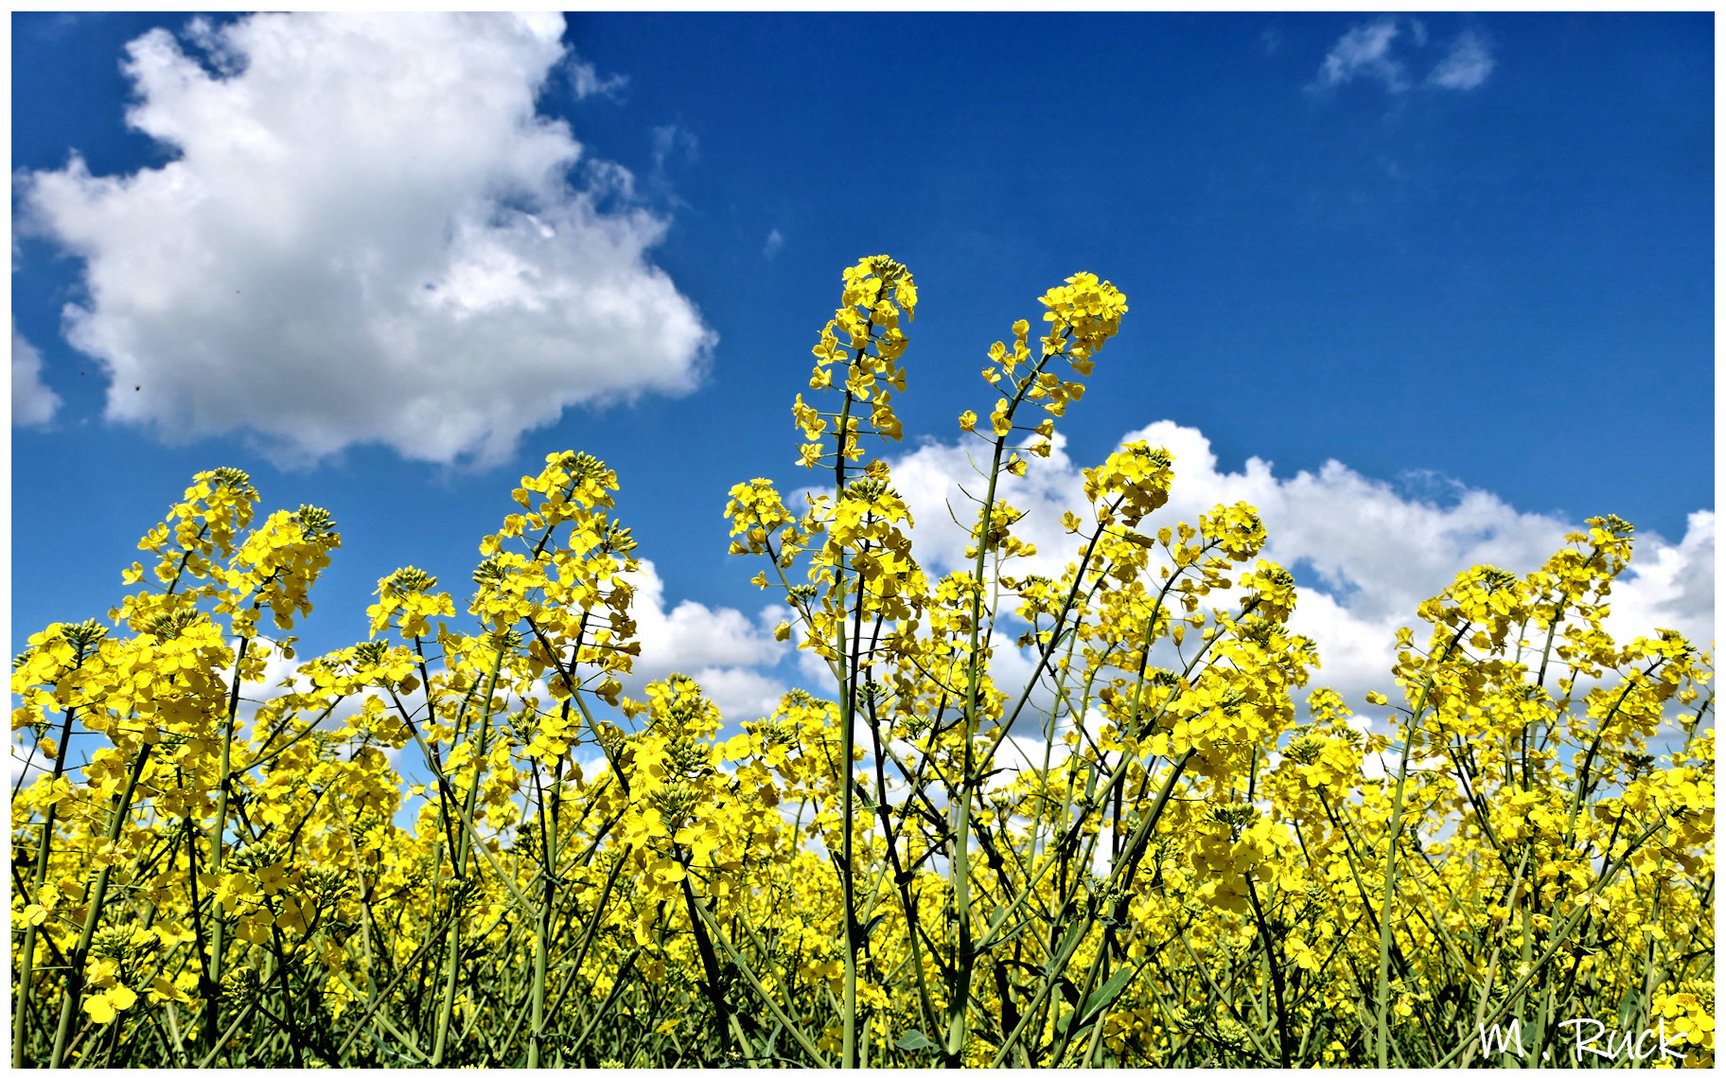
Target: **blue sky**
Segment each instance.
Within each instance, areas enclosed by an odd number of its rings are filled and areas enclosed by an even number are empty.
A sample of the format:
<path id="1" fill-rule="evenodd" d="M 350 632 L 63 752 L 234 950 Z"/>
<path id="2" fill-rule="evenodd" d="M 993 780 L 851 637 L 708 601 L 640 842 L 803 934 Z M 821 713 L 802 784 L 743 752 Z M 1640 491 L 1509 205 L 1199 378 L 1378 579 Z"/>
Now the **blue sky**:
<path id="1" fill-rule="evenodd" d="M 963 472 L 954 417 L 993 402 L 978 374 L 986 348 L 1063 276 L 1090 269 L 1126 291 L 1132 311 L 1065 426 L 1065 451 L 1012 500 L 1052 519 L 1085 467 L 1137 432 L 1176 450 L 1176 512 L 1243 497 L 1262 505 L 1278 556 L 1311 590 L 1298 615 L 1327 658 L 1321 678 L 1355 693 L 1388 683 L 1389 631 L 1472 561 L 1530 570 L 1584 517 L 1613 512 L 1639 525 L 1642 563 L 1617 603 L 1625 628 L 1713 635 L 1713 15 L 580 15 L 538 26 L 391 17 L 349 24 L 310 16 L 13 15 L 13 635 L 106 612 L 138 538 L 199 469 L 231 464 L 251 472 L 268 509 L 312 503 L 331 509 L 345 538 L 302 634 L 308 651 L 363 639 L 368 593 L 398 565 L 421 565 L 463 599 L 478 540 L 510 510 L 509 489 L 554 449 L 588 450 L 620 473 L 620 513 L 653 563 L 650 669 L 705 671 L 732 712 L 749 712 L 799 676 L 772 643 L 750 563 L 726 557 L 725 490 L 756 475 L 802 485 L 789 409 L 846 265 L 882 251 L 909 265 L 921 287 L 901 411 L 910 438 L 894 451 L 933 562 L 953 556 L 939 501 Z"/>

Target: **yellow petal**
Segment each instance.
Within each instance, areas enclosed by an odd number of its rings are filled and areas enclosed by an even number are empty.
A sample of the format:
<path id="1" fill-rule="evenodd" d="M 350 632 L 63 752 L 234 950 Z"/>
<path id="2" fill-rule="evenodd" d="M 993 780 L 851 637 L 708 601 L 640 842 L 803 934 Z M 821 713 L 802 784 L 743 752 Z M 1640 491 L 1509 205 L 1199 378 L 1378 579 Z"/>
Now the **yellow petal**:
<path id="1" fill-rule="evenodd" d="M 82 1004 L 82 1009 L 88 1014 L 92 1021 L 98 1024 L 106 1024 L 112 1022 L 116 1013 L 105 992 L 87 997 Z"/>

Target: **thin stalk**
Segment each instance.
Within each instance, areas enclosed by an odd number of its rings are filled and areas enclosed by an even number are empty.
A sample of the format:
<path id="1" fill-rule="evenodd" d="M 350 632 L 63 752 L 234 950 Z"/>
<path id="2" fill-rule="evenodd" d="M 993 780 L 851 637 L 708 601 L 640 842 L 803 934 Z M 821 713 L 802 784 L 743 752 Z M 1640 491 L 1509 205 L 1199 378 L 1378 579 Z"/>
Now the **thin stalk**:
<path id="1" fill-rule="evenodd" d="M 69 960 L 66 994 L 63 999 L 53 1052 L 49 1064 L 50 1068 L 61 1068 L 64 1064 L 73 1018 L 78 1010 L 86 976 L 85 969 L 91 945 L 105 900 L 113 863 L 109 861 L 102 866 L 93 889 L 86 893 L 86 914 L 80 937 Z M 106 835 L 105 847 L 110 861 L 130 810 L 132 799 L 152 748 L 152 744 L 145 744 L 140 751 L 128 776 L 126 788 L 114 810 Z"/>
<path id="2" fill-rule="evenodd" d="M 952 886 L 956 923 L 955 984 L 949 1002 L 949 1028 L 946 1046 L 947 1062 L 952 1065 L 960 1060 L 967 1035 L 973 941 L 970 907 L 970 867 L 969 852 L 970 814 L 976 764 L 974 750 L 982 672 L 979 644 L 982 616 L 982 592 L 995 497 L 1007 437 L 997 435 L 976 540 L 976 554 L 973 567 L 966 696 L 963 717 L 962 770 L 958 786 L 956 816 L 953 835 Z"/>
<path id="3" fill-rule="evenodd" d="M 1290 1045 L 1291 1041 L 1288 1010 L 1285 1003 L 1285 984 L 1282 966 L 1276 955 L 1277 940 L 1271 933 L 1250 873 L 1246 877 L 1248 895 L 1261 940 L 1264 944 L 1266 961 L 1270 971 L 1274 993 L 1278 1035 L 1279 1064 L 1282 1069 L 1292 1068 Z"/>
<path id="4" fill-rule="evenodd" d="M 794 1022 L 785 1013 L 773 996 L 765 989 L 747 963 L 726 938 L 717 920 L 697 897 L 692 900 L 693 909 L 701 919 L 707 923 L 712 933 L 712 938 L 728 956 L 741 975 L 792 1037 L 808 1055 L 817 1068 L 827 1069 L 832 1067 L 825 1057 Z"/>
<path id="5" fill-rule="evenodd" d="M 556 875 L 554 871 L 553 831 L 547 826 L 544 795 L 537 766 L 531 769 L 539 824 L 543 885 L 535 935 L 533 981 L 531 992 L 531 1034 L 527 1057 L 527 1068 L 539 1068 L 543 1046 L 545 1019 L 545 995 L 548 955 L 548 940 L 551 930 L 551 915 L 555 905 Z M 560 784 L 562 760 L 560 755 L 554 768 L 553 786 Z"/>
<path id="6" fill-rule="evenodd" d="M 38 928 L 32 923 L 26 929 L 19 962 L 18 997 L 14 1004 L 13 1063 L 14 1068 L 23 1067 L 27 1039 L 27 1024 L 33 992 L 33 962 Z M 28 900 L 36 901 L 46 880 L 58 804 L 57 800 L 47 807 L 39 839 Z M 50 784 L 60 779 L 63 773 L 67 747 L 77 710 L 76 705 L 67 709 L 53 761 Z M 77 659 L 80 666 L 84 656 L 80 653 Z"/>
<path id="7" fill-rule="evenodd" d="M 1030 1021 L 1060 979 L 1083 938 L 1094 923 L 1094 918 L 1075 925 L 1057 954 L 1044 971 L 1037 990 L 1020 1023 L 1001 1041 L 990 1067 L 1000 1067 L 1007 1059 L 1017 1041 L 1025 1035 Z M 1138 859 L 1166 808 L 1175 786 L 1195 752 L 1190 750 L 1170 771 L 1149 813 L 1134 831 L 1125 850 L 1127 858 L 1114 866 L 1105 886 L 1126 889 L 1130 885 L 1138 863 Z"/>
<path id="8" fill-rule="evenodd" d="M 232 769 L 232 747 L 237 717 L 241 670 L 250 645 L 250 637 L 240 639 L 230 686 L 228 707 L 222 728 L 216 811 L 210 834 L 210 875 L 218 880 L 225 860 L 224 834 L 226 830 Z M 205 1005 L 203 1029 L 205 1047 L 214 1047 L 217 1034 L 222 995 L 221 984 L 224 953 L 223 901 L 219 889 L 214 896 L 212 915 L 209 1001 Z"/>
<path id="9" fill-rule="evenodd" d="M 839 703 L 843 750 L 838 779 L 841 791 L 842 828 L 840 870 L 845 940 L 842 1018 L 842 1068 L 856 1068 L 857 959 L 858 941 L 854 876 L 853 828 L 855 805 L 852 777 L 852 764 L 855 741 L 853 700 L 855 672 L 847 667 L 846 676 L 841 680 Z M 843 559 L 836 570 L 837 613 L 835 620 L 838 656 L 847 656 L 844 617 L 845 582 Z"/>
<path id="10" fill-rule="evenodd" d="M 1391 919 L 1395 897 L 1398 847 L 1401 832 L 1404 790 L 1412 747 L 1433 686 L 1433 679 L 1429 676 L 1423 685 L 1405 733 L 1396 780 L 1388 829 L 1384 893 L 1379 915 L 1379 962 L 1375 1001 L 1377 1017 L 1377 1063 L 1379 1068 L 1388 1068 L 1389 1040 L 1388 1030 L 1390 1013 L 1389 982 Z M 1447 661 L 1469 627 L 1465 621 L 1457 630 L 1437 661 L 1440 666 Z"/>
<path id="11" fill-rule="evenodd" d="M 462 812 L 462 828 L 453 861 L 453 870 L 458 890 L 466 883 L 466 865 L 473 829 L 473 811 L 483 774 L 485 749 L 497 683 L 503 660 L 503 642 L 495 642 L 496 648 L 481 718 L 478 747 L 472 758 L 473 778 L 467 792 Z M 449 924 L 443 990 L 440 1004 L 431 1064 L 433 1068 L 443 1066 L 453 1011 L 459 963 L 461 921 L 458 917 Z"/>
<path id="12" fill-rule="evenodd" d="M 844 622 L 846 598 L 845 560 L 842 551 L 834 572 L 832 609 L 835 615 L 836 654 L 839 666 L 839 705 L 844 760 L 840 772 L 842 828 L 841 882 L 844 928 L 844 958 L 841 1068 L 857 1068 L 856 1025 L 856 965 L 859 942 L 853 876 L 853 826 L 855 810 L 852 765 L 855 743 L 853 725 L 856 663 L 849 663 Z M 854 396 L 848 380 L 842 408 L 837 420 L 835 466 L 835 501 L 844 498 L 847 455 L 851 438 L 849 427 Z M 849 366 L 855 366 L 867 352 L 867 342 L 857 348 Z M 865 338 L 873 336 L 873 316 L 865 327 Z M 862 591 L 860 582 L 857 604 L 861 613 Z"/>

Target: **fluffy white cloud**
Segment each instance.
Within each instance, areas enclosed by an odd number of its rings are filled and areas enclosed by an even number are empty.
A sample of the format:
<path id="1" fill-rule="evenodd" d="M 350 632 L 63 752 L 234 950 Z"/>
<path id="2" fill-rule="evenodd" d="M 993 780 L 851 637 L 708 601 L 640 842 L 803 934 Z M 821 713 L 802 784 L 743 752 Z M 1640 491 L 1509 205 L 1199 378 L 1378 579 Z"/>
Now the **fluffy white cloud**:
<path id="1" fill-rule="evenodd" d="M 734 608 L 713 608 L 687 599 L 667 608 L 664 584 L 651 560 L 642 560 L 633 581 L 636 591 L 632 608 L 641 649 L 630 676 L 623 680 L 627 693 L 641 699 L 647 683 L 677 672 L 694 678 L 730 724 L 769 715 L 788 686 L 770 672 L 791 649 L 791 645 L 774 640 L 773 629 L 786 613 L 777 607 L 764 608 L 754 621 Z"/>
<path id="2" fill-rule="evenodd" d="M 61 402 L 59 396 L 42 382 L 42 362 L 40 354 L 17 330 L 15 324 L 12 331 L 11 383 L 12 391 L 11 415 L 13 424 L 20 427 L 41 427 L 50 424 Z"/>
<path id="3" fill-rule="evenodd" d="M 1194 522 L 1218 503 L 1248 502 L 1258 509 L 1270 539 L 1262 555 L 1293 570 L 1303 590 L 1290 627 L 1318 642 L 1323 665 L 1313 683 L 1334 687 L 1359 709 L 1366 690 L 1390 690 L 1395 630 L 1414 623 L 1417 604 L 1447 587 L 1458 573 L 1475 564 L 1493 564 L 1521 574 L 1537 568 L 1581 523 L 1517 510 L 1493 494 L 1454 486 L 1444 501 L 1412 495 L 1332 461 L 1315 470 L 1279 477 L 1268 462 L 1252 457 L 1237 472 L 1221 469 L 1208 439 L 1199 430 L 1164 420 L 1125 434 L 1122 441 L 1142 440 L 1171 451 L 1176 478 L 1169 502 L 1149 523 Z M 1613 588 L 1610 630 L 1624 639 L 1670 626 L 1706 649 L 1713 639 L 1714 514 L 1701 510 L 1690 516 L 1685 536 L 1675 543 L 1653 533 L 1638 534 L 1635 560 Z M 963 566 L 968 532 L 952 520 L 971 521 L 975 513 L 957 489 L 982 490 L 965 446 L 929 442 L 894 462 L 894 480 L 914 514 L 916 550 L 926 569 L 943 573 Z M 1000 496 L 1028 515 L 1016 531 L 1039 549 L 1020 569 L 1057 576 L 1078 545 L 1058 524 L 1062 510 L 1084 508 L 1082 465 L 1069 457 L 1060 436 L 1048 460 L 1032 459 L 1026 478 L 1003 478 Z M 998 639 L 1003 675 L 1029 670 L 1029 661 Z"/>
<path id="4" fill-rule="evenodd" d="M 1651 634 L 1657 628 L 1678 629 L 1699 647 L 1713 651 L 1715 572 L 1715 514 L 1711 511 L 1696 511 L 1688 516 L 1685 536 L 1675 545 L 1657 537 L 1640 537 L 1631 568 L 1612 590 L 1612 611 L 1606 621 L 1606 629 L 1620 640 Z"/>
<path id="5" fill-rule="evenodd" d="M 1447 89 L 1470 90 L 1479 86 L 1487 79 L 1496 64 L 1485 43 L 1477 34 L 1470 31 L 1462 33 L 1453 43 L 1449 52 L 1432 71 L 1426 80 L 1429 84 Z"/>
<path id="6" fill-rule="evenodd" d="M 414 459 L 495 461 L 510 452 L 523 432 L 553 422 L 566 407 L 691 390 L 716 339 L 694 306 L 648 257 L 669 223 L 633 202 L 631 176 L 618 165 L 587 160 L 567 125 L 535 114 L 534 97 L 564 58 L 561 16 L 294 14 L 255 15 L 214 29 L 197 23 L 185 42 L 158 28 L 128 44 L 124 68 L 137 94 L 127 122 L 175 153 L 174 161 L 125 176 L 94 176 L 76 155 L 63 170 L 24 176 L 21 203 L 28 224 L 84 260 L 85 298 L 63 312 L 69 341 L 102 361 L 113 378 L 105 414 L 179 440 L 245 429 L 282 460 L 312 460 L 357 443 L 380 443 Z M 578 62 L 568 69 L 578 95 L 615 86 Z"/>
<path id="7" fill-rule="evenodd" d="M 986 782 L 985 789 L 991 791 L 1000 790 L 1011 784 L 1018 773 L 1026 769 L 1057 768 L 1072 755 L 1071 748 L 1059 736 L 1052 742 L 1039 735 L 1026 736 L 1008 735 L 996 753 L 993 763 L 995 770 Z"/>

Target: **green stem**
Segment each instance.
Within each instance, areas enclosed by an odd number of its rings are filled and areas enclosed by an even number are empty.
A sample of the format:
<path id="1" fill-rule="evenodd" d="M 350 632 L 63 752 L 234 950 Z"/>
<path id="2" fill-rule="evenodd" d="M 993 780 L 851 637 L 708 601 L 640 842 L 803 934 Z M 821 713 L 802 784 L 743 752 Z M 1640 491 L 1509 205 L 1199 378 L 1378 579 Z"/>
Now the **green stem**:
<path id="1" fill-rule="evenodd" d="M 27 1023 L 33 991 L 33 962 L 38 928 L 32 924 L 26 928 L 18 972 L 18 1000 L 14 1003 L 13 1064 L 15 1068 L 23 1067 L 27 1036 Z M 48 805 L 39 839 L 29 898 L 34 903 L 39 896 L 46 880 L 58 803 Z M 50 785 L 63 775 L 66 750 L 77 709 L 74 705 L 67 709 L 53 763 Z M 77 659 L 81 663 L 83 657 L 80 653 Z"/>
<path id="2" fill-rule="evenodd" d="M 547 825 L 545 799 L 536 764 L 532 769 L 538 815 L 543 885 L 535 935 L 534 964 L 531 1004 L 531 1037 L 528 1049 L 527 1068 L 539 1068 L 543 1050 L 545 1019 L 545 998 L 548 956 L 548 941 L 551 931 L 551 917 L 554 907 L 557 880 L 554 867 L 553 832 Z M 553 780 L 554 788 L 561 782 L 562 757 L 556 763 Z"/>
<path id="3" fill-rule="evenodd" d="M 473 812 L 483 774 L 485 750 L 496 687 L 504 655 L 503 641 L 498 640 L 490 673 L 481 718 L 477 749 L 471 759 L 473 775 L 462 810 L 463 829 L 458 836 L 453 862 L 453 872 L 458 892 L 466 886 L 466 865 L 473 829 Z M 448 945 L 446 956 L 444 985 L 440 1005 L 431 1064 L 434 1068 L 443 1066 L 448 1042 L 449 1028 L 453 1013 L 459 962 L 461 921 L 459 917 L 450 922 L 447 933 Z"/>
<path id="4" fill-rule="evenodd" d="M 953 841 L 952 886 L 958 948 L 954 957 L 955 985 L 949 1003 L 949 1027 L 945 1053 L 949 1066 L 960 1062 L 967 1036 L 973 940 L 970 910 L 970 874 L 969 843 L 971 800 L 976 765 L 974 748 L 983 671 L 979 649 L 982 615 L 982 591 L 995 498 L 1007 437 L 997 436 L 976 538 L 976 552 L 973 565 L 966 694 L 963 716 L 963 749 Z"/>
<path id="5" fill-rule="evenodd" d="M 809 1056 L 815 1067 L 825 1069 L 832 1067 L 808 1036 L 795 1024 L 760 982 L 745 960 L 725 937 L 716 919 L 698 898 L 691 898 L 693 911 L 707 924 L 712 932 L 712 940 L 717 943 L 736 967 L 739 973 L 767 1006 L 776 1019 Z"/>
<path id="6" fill-rule="evenodd" d="M 1390 1011 L 1389 980 L 1391 925 L 1396 888 L 1398 844 L 1402 825 L 1402 811 L 1406 777 L 1413 744 L 1433 686 L 1433 679 L 1429 676 L 1424 683 L 1405 732 L 1393 797 L 1388 829 L 1384 895 L 1379 914 L 1378 972 L 1376 990 L 1377 1029 L 1376 1033 L 1378 1068 L 1388 1068 L 1389 1040 L 1388 1032 Z M 1463 622 L 1438 659 L 1439 666 L 1447 661 L 1471 624 Z"/>
<path id="7" fill-rule="evenodd" d="M 856 1068 L 856 963 L 858 944 L 853 866 L 853 828 L 855 805 L 852 777 L 852 762 L 855 744 L 853 699 L 854 673 L 847 664 L 842 668 L 839 702 L 843 752 L 836 781 L 840 787 L 842 825 L 840 871 L 844 926 L 844 979 L 842 1013 L 842 1068 Z M 845 590 L 844 566 L 842 561 L 835 569 L 836 583 L 835 618 L 837 654 L 844 666 L 847 652 L 844 618 Z"/>
<path id="8" fill-rule="evenodd" d="M 1094 918 L 1072 927 L 1064 943 L 1043 972 L 1036 993 L 1019 1023 L 999 1045 L 990 1067 L 1000 1067 L 1009 1057 L 1018 1041 L 1025 1036 L 1031 1020 L 1060 980 L 1078 947 L 1094 923 Z M 1130 887 L 1140 858 L 1166 807 L 1176 784 L 1195 752 L 1190 750 L 1171 770 L 1144 820 L 1138 825 L 1124 849 L 1125 859 L 1116 862 L 1105 885 L 1125 890 Z"/>
<path id="9" fill-rule="evenodd" d="M 106 836 L 105 853 L 106 861 L 99 872 L 93 890 L 87 893 L 85 919 L 79 940 L 69 960 L 66 995 L 63 999 L 53 1052 L 49 1064 L 50 1069 L 63 1067 L 71 1033 L 72 1020 L 78 1010 L 86 976 L 85 969 L 91 944 L 105 899 L 112 867 L 112 859 L 138 783 L 153 746 L 145 744 L 139 753 L 130 772 L 125 790 L 114 810 Z"/>
<path id="10" fill-rule="evenodd" d="M 231 753 L 237 716 L 241 669 L 249 649 L 250 637 L 240 640 L 230 687 L 227 713 L 223 723 L 217 791 L 217 806 L 210 837 L 210 875 L 219 879 L 225 859 L 224 835 L 227 822 L 232 765 Z M 212 913 L 211 948 L 209 999 L 204 1008 L 203 1037 L 205 1048 L 213 1050 L 218 1035 L 224 944 L 223 903 L 218 882 Z"/>

